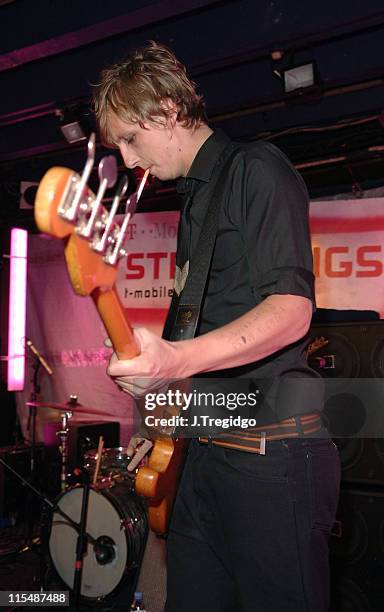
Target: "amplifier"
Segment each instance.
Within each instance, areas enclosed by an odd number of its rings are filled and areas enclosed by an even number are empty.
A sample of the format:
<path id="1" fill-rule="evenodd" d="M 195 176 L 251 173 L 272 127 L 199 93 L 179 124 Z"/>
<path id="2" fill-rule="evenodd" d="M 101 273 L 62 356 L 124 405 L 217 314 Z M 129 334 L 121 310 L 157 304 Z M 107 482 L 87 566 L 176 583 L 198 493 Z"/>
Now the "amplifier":
<path id="1" fill-rule="evenodd" d="M 377 321 L 312 324 L 310 332 L 309 364 L 325 378 L 339 378 L 343 379 L 356 378 L 382 378 L 384 374 L 384 320 Z"/>
<path id="2" fill-rule="evenodd" d="M 318 324 L 312 325 L 310 333 L 310 343 L 308 349 L 308 360 L 311 366 L 320 373 L 324 379 L 325 389 L 325 405 L 323 415 L 333 438 L 384 438 L 384 320 L 377 321 Z"/>
<path id="3" fill-rule="evenodd" d="M 331 612 L 351 611 L 366 612 L 382 612 L 384 608 L 383 574 L 384 568 L 384 543 L 383 539 L 384 529 L 384 493 L 376 490 L 342 488 L 341 492 L 334 533 L 330 543 L 330 558 L 332 599 Z"/>

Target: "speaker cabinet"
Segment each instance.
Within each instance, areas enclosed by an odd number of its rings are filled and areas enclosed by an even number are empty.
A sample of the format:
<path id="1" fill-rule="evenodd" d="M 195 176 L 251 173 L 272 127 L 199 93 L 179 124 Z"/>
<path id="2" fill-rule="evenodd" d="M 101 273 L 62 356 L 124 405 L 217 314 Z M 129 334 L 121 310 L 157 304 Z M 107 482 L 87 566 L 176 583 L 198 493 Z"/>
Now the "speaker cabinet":
<path id="1" fill-rule="evenodd" d="M 368 491 L 361 489 L 342 489 L 334 532 L 330 542 L 331 558 L 331 612 L 382 612 L 384 608 L 384 593 L 383 584 L 384 562 L 384 492 L 374 491 Z"/>
<path id="2" fill-rule="evenodd" d="M 325 401 L 323 417 L 340 451 L 344 480 L 357 483 L 384 484 L 384 321 L 370 321 L 365 323 L 359 322 L 318 324 L 311 326 L 308 360 L 311 366 L 320 373 L 324 379 L 325 389 Z"/>
<path id="3" fill-rule="evenodd" d="M 384 378 L 384 320 L 377 321 L 315 324 L 311 327 L 308 359 L 312 367 L 321 373 L 322 377 L 332 379 L 339 378 L 343 379 L 362 378 Z"/>
<path id="4" fill-rule="evenodd" d="M 370 486 L 375 485 L 384 486 L 384 442 L 383 438 L 333 438 L 338 448 L 341 462 L 342 474 L 343 482 L 366 485 Z"/>
<path id="5" fill-rule="evenodd" d="M 325 380 L 325 402 L 323 417 L 339 449 L 342 471 L 342 487 L 334 533 L 330 540 L 331 560 L 331 612 L 382 612 L 384 608 L 384 592 L 382 581 L 384 565 L 384 370 L 384 320 L 364 322 L 339 322 L 315 324 L 311 327 L 308 360 L 310 364 Z"/>

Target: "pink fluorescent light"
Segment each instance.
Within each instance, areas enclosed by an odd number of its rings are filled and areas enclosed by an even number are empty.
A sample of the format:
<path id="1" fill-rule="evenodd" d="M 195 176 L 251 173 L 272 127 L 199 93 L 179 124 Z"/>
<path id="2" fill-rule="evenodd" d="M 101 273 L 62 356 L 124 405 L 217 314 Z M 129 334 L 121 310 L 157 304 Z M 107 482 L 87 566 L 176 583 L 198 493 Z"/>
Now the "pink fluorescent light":
<path id="1" fill-rule="evenodd" d="M 8 391 L 14 391 L 23 390 L 24 386 L 25 368 L 25 336 L 26 302 L 27 260 L 27 247 L 28 235 L 27 231 L 13 227 L 11 234 L 10 271 L 9 302 L 8 333 L 8 364 L 7 387 Z"/>

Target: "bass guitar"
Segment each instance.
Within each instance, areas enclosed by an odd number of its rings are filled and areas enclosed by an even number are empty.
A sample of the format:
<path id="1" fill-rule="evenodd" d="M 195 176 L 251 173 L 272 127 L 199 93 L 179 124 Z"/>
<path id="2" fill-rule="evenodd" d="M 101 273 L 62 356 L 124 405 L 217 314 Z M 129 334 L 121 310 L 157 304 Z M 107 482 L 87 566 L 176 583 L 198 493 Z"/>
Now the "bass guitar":
<path id="1" fill-rule="evenodd" d="M 115 284 L 119 260 L 126 255 L 124 248 L 129 222 L 136 209 L 148 172 L 144 176 L 138 191 L 128 198 L 124 217 L 121 223 L 116 222 L 116 215 L 128 187 L 128 180 L 124 176 L 120 180 L 109 211 L 101 204 L 106 188 L 112 188 L 117 178 L 116 158 L 110 155 L 102 159 L 99 165 L 100 184 L 96 196 L 88 187 L 88 181 L 94 165 L 95 153 L 95 138 L 93 134 L 88 143 L 87 159 L 82 175 L 63 167 L 54 167 L 47 171 L 39 185 L 35 202 L 35 220 L 40 231 L 65 241 L 65 258 L 70 280 L 75 293 L 81 296 L 90 296 L 96 305 L 114 349 L 119 359 L 131 359 L 139 353 L 126 310 L 122 307 Z M 152 439 L 153 445 L 147 464 L 138 468 L 135 478 L 135 488 L 137 493 L 147 498 L 150 528 L 158 534 L 165 534 L 184 457 L 184 440 L 158 434 Z"/>

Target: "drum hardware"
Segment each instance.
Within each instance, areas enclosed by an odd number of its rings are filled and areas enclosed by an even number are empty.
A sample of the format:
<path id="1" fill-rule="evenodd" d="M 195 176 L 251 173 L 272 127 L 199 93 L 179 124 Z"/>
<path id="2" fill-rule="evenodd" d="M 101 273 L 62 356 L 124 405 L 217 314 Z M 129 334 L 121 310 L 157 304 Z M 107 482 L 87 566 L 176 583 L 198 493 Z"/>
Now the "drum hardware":
<path id="1" fill-rule="evenodd" d="M 33 416 L 32 421 L 32 435 L 31 458 L 33 455 L 33 461 L 31 460 L 31 472 L 34 464 L 35 450 L 35 430 L 36 408 L 49 408 L 61 411 L 61 425 L 60 429 L 56 434 L 60 440 L 61 465 L 60 480 L 60 487 L 62 492 L 68 487 L 68 453 L 69 449 L 68 440 L 68 430 L 69 421 L 72 416 L 74 411 L 85 413 L 94 414 L 94 410 L 85 407 L 80 404 L 76 395 L 70 395 L 68 403 L 46 402 L 37 401 L 34 399 L 25 404 L 29 407 Z M 41 364 L 39 360 L 37 367 Z"/>
<path id="2" fill-rule="evenodd" d="M 65 490 L 67 486 L 67 481 L 68 473 L 67 475 L 68 452 L 68 424 L 69 420 L 72 416 L 72 412 L 68 410 L 68 411 L 61 413 L 61 428 L 56 433 L 60 440 L 60 447 L 61 461 L 60 484 L 61 491 Z"/>
<path id="3" fill-rule="evenodd" d="M 102 599 L 114 592 L 124 580 L 124 574 L 129 571 L 135 575 L 131 588 L 135 588 L 144 551 L 148 529 L 146 511 L 143 503 L 134 492 L 134 474 L 127 471 L 132 459 L 121 447 L 104 450 L 104 438 L 100 435 L 97 450 L 88 451 L 84 456 L 85 466 L 74 470 L 75 475 L 81 475 L 83 484 L 68 489 L 61 496 L 58 504 L 63 503 L 67 512 L 72 512 L 75 520 L 80 516 L 80 531 L 77 536 L 69 532 L 67 524 L 53 516 L 49 542 L 51 561 L 58 575 L 74 593 L 75 605 L 78 606 L 81 598 Z M 87 552 L 86 536 L 82 537 L 82 522 L 92 526 L 91 530 L 96 538 L 93 548 L 93 555 Z M 75 572 L 69 560 L 73 558 L 74 551 L 76 555 Z M 103 517 L 109 518 L 112 509 L 112 518 L 102 525 Z M 132 507 L 127 508 L 125 499 L 130 500 Z M 103 568 L 108 566 L 108 574 L 104 574 Z M 79 497 L 82 489 L 81 502 Z M 64 548 L 63 541 L 68 548 Z"/>
<path id="4" fill-rule="evenodd" d="M 82 404 L 77 402 L 77 396 L 71 394 L 68 403 L 52 402 L 30 401 L 25 404 L 30 407 L 43 408 L 50 408 L 64 412 L 67 411 L 79 413 L 90 414 L 95 415 L 95 410 L 91 408 L 83 406 Z"/>
<path id="5" fill-rule="evenodd" d="M 83 479 L 83 491 L 81 507 L 79 529 L 77 533 L 76 556 L 75 564 L 73 589 L 74 593 L 74 610 L 77 611 L 79 607 L 83 568 L 83 560 L 84 556 L 87 552 L 88 536 L 86 533 L 86 528 L 90 487 L 90 480 L 88 472 L 83 468 L 75 468 L 74 471 L 76 475 L 82 475 Z M 97 545 L 97 539 L 94 543 L 95 548 Z M 100 543 L 97 547 L 100 548 Z"/>
<path id="6" fill-rule="evenodd" d="M 36 489 L 35 493 L 46 503 L 52 520 L 42 538 L 43 550 L 48 549 L 52 565 L 59 577 L 71 590 L 73 611 L 79 609 L 81 599 L 101 600 L 128 588 L 134 592 L 143 555 L 148 531 L 147 514 L 144 502 L 134 492 L 134 471 L 128 472 L 127 468 L 132 459 L 123 448 L 104 449 L 99 446 L 100 470 L 94 486 L 90 485 L 92 465 L 89 473 L 83 468 L 74 469 L 74 474 L 82 477 L 82 485 L 68 487 L 68 453 L 69 423 L 74 411 L 94 414 L 94 410 L 81 406 L 74 395 L 67 403 L 31 401 L 27 403 L 34 412 L 39 408 L 52 408 L 60 411 L 60 429 L 57 433 L 60 441 L 61 459 L 61 496 L 53 503 Z M 94 511 L 100 505 L 104 507 L 100 515 L 108 518 L 112 514 L 112 529 L 109 520 L 99 528 Z M 87 460 L 97 462 L 97 456 L 92 456 L 95 451 L 89 451 Z M 40 566 L 40 577 L 46 576 L 45 565 Z M 131 593 L 123 597 L 128 601 Z M 73 503 L 77 512 L 73 515 Z M 64 562 L 61 555 L 67 555 Z M 68 545 L 71 549 L 68 555 Z M 47 563 L 46 557 L 42 563 Z"/>
<path id="7" fill-rule="evenodd" d="M 63 516 L 62 517 L 68 521 L 75 530 L 79 531 L 79 523 L 76 522 L 64 512 L 60 509 L 56 508 L 56 503 L 53 502 L 40 491 L 30 482 L 22 476 L 15 470 L 0 456 L 0 463 L 10 472 L 26 487 L 33 493 L 45 504 L 53 511 L 56 511 Z M 87 535 L 91 543 L 95 544 L 97 540 L 88 534 Z M 25 548 L 28 549 L 28 546 Z"/>
<path id="8" fill-rule="evenodd" d="M 42 529 L 40 542 L 30 542 L 28 547 L 24 545 L 21 552 L 30 550 L 32 545 L 37 543 L 45 550 L 49 552 L 52 565 L 61 580 L 71 588 L 72 610 L 79 610 L 80 599 L 100 600 L 111 596 L 116 597 L 123 596 L 125 601 L 129 601 L 135 588 L 144 551 L 148 529 L 147 514 L 144 501 L 135 494 L 133 482 L 134 475 L 128 472 L 126 467 L 132 459 L 121 449 L 103 449 L 111 459 L 110 450 L 117 464 L 117 472 L 110 475 L 101 485 L 98 480 L 95 487 L 89 486 L 89 476 L 84 468 L 77 468 L 77 476 L 82 475 L 82 485 L 63 489 L 59 499 L 52 501 L 11 467 L 0 456 L 0 462 L 40 499 L 49 517 L 46 528 Z M 68 430 L 68 421 L 78 405 L 73 399 L 65 405 L 32 401 L 32 408 L 48 407 L 62 410 L 61 430 L 59 434 L 64 451 L 62 462 L 62 484 L 66 470 L 66 449 Z M 41 554 L 40 570 L 36 580 L 43 586 L 44 578 L 47 574 L 47 555 Z M 69 556 L 62 561 L 62 555 L 68 554 L 68 545 L 71 549 Z M 76 556 L 76 568 L 73 562 Z"/>
<path id="9" fill-rule="evenodd" d="M 79 609 L 82 582 L 83 566 L 83 560 L 84 556 L 87 552 L 88 543 L 92 543 L 94 547 L 95 558 L 98 564 L 105 565 L 113 562 L 116 555 L 113 540 L 106 535 L 96 539 L 91 537 L 86 531 L 90 486 L 90 478 L 88 472 L 85 468 L 75 468 L 74 473 L 77 476 L 82 476 L 83 491 L 80 515 L 80 521 L 77 523 L 71 520 L 70 525 L 76 528 L 77 534 L 76 551 L 74 569 L 73 592 L 73 603 L 75 612 Z M 81 408 L 77 396 L 71 394 L 69 402 L 65 405 L 51 404 L 49 407 L 64 409 L 61 414 L 61 428 L 57 433 L 60 439 L 61 463 L 61 473 L 60 480 L 62 493 L 66 490 L 67 486 L 68 442 L 68 423 L 75 409 Z M 100 436 L 99 445 L 99 458 L 94 477 L 96 481 L 100 463 L 103 444 L 103 438 Z M 32 401 L 28 402 L 35 415 L 37 407 L 45 407 L 45 403 L 41 402 Z"/>

